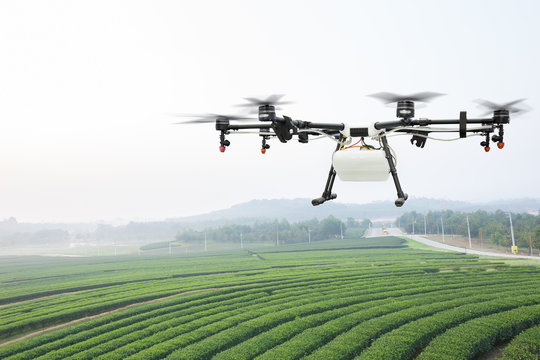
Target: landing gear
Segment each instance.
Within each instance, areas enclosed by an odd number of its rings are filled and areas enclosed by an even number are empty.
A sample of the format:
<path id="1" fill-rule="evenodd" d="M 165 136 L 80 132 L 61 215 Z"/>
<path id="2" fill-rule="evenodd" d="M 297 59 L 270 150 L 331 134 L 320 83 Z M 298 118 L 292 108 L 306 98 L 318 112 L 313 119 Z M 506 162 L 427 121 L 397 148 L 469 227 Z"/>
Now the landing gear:
<path id="1" fill-rule="evenodd" d="M 328 177 L 322 196 L 318 198 L 312 200 L 312 206 L 316 206 L 320 205 L 329 200 L 333 200 L 333 199 L 337 198 L 337 194 L 333 193 L 332 192 L 332 188 L 335 180 L 336 174 L 336 172 L 333 165 L 331 165 L 331 166 Z M 338 143 L 338 144 L 335 151 L 339 151 L 342 146 L 342 145 Z"/>
<path id="2" fill-rule="evenodd" d="M 396 207 L 400 207 L 404 205 L 405 201 L 408 199 L 408 195 L 404 193 L 401 187 L 395 166 L 393 157 L 389 146 L 386 137 L 382 135 L 381 140 L 382 147 L 385 153 L 385 156 L 388 162 L 389 168 L 392 175 L 393 179 L 397 192 L 398 199 L 395 202 Z M 330 169 L 328 177 L 322 196 L 318 198 L 312 200 L 312 205 L 315 206 L 320 205 L 329 200 L 336 199 L 338 194 L 332 193 L 332 188 L 335 180 L 336 174 L 333 164 Z M 342 147 L 342 146 L 339 142 L 335 151 L 339 151 Z"/>
<path id="3" fill-rule="evenodd" d="M 398 199 L 395 202 L 396 207 L 401 207 L 405 202 L 408 198 L 408 195 L 404 193 L 401 187 L 397 173 L 397 171 L 395 167 L 394 160 L 387 142 L 386 136 L 382 136 L 381 141 L 386 158 L 388 162 L 389 166 L 397 192 Z"/>

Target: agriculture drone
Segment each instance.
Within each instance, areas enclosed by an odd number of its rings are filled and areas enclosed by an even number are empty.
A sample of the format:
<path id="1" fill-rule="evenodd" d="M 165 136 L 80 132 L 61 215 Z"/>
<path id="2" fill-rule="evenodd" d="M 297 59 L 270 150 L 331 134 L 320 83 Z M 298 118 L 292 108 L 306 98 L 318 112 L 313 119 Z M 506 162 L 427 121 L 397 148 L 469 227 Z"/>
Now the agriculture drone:
<path id="1" fill-rule="evenodd" d="M 272 95 L 263 100 L 255 98 L 246 98 L 247 102 L 239 107 L 258 107 L 258 119 L 245 115 L 225 115 L 215 114 L 193 115 L 176 115 L 195 118 L 178 124 L 206 123 L 215 123 L 215 128 L 220 134 L 220 151 L 224 152 L 231 142 L 225 136 L 235 133 L 254 132 L 262 138 L 261 151 L 263 155 L 270 146 L 266 141 L 276 136 L 283 144 L 296 137 L 300 143 L 307 143 L 315 138 L 328 137 L 337 143 L 326 183 L 321 197 L 311 200 L 314 207 L 337 197 L 332 191 L 336 175 L 343 181 L 385 181 L 391 173 L 397 192 L 396 206 L 401 207 L 409 196 L 403 192 L 396 170 L 395 153 L 388 143 L 387 137 L 397 135 L 412 135 L 411 144 L 423 149 L 427 139 L 442 140 L 451 140 L 431 137 L 429 133 L 457 133 L 460 137 L 452 140 L 474 136 L 482 136 L 486 138 L 480 144 L 486 152 L 490 152 L 490 140 L 496 143 L 499 149 L 504 148 L 504 125 L 510 123 L 510 114 L 524 112 L 524 108 L 517 107 L 524 99 L 516 100 L 502 105 L 483 100 L 477 100 L 478 104 L 489 111 L 483 116 L 493 113 L 491 118 L 468 119 L 466 111 L 461 111 L 458 119 L 435 120 L 424 118 L 415 119 L 415 102 L 427 102 L 443 94 L 431 92 L 423 92 L 405 96 L 384 92 L 370 95 L 388 104 L 396 103 L 396 116 L 398 120 L 393 121 L 356 124 L 338 123 L 319 123 L 297 120 L 284 115 L 276 116 L 277 106 L 292 103 L 287 101 L 281 101 L 283 95 Z M 236 124 L 232 121 L 260 121 L 254 124 Z M 378 142 L 378 146 L 369 145 L 365 141 L 366 137 Z M 453 127 L 430 127 L 430 125 L 458 125 Z M 359 138 L 354 144 L 352 138 Z"/>

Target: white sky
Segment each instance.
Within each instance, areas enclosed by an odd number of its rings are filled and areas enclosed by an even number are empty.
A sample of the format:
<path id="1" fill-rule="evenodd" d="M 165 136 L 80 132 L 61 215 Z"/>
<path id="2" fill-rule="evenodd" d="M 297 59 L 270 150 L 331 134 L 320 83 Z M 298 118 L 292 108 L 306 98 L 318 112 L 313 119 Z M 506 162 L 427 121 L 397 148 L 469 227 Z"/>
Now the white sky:
<path id="1" fill-rule="evenodd" d="M 244 97 L 283 93 L 296 104 L 285 107 L 283 113 L 297 119 L 325 122 L 393 121 L 395 111 L 364 95 L 382 91 L 402 93 L 433 91 L 449 94 L 416 111 L 419 117 L 457 118 L 460 110 L 468 110 L 470 118 L 480 113 L 472 99 L 483 98 L 500 103 L 524 97 L 534 110 L 514 120 L 506 129 L 505 150 L 482 151 L 479 137 L 451 143 L 428 142 L 423 150 L 410 146 L 408 137 L 389 139 L 398 155 L 398 170 L 404 190 L 411 196 L 479 201 L 523 197 L 540 197 L 538 160 L 540 64 L 540 2 L 536 1 L 147 1 L 0 1 L 0 219 L 15 215 L 19 221 L 78 221 L 121 218 L 144 220 L 181 216 L 209 211 L 256 198 L 318 198 L 325 183 L 334 144 L 329 141 L 281 144 L 274 140 L 266 155 L 261 155 L 258 136 L 230 136 L 231 145 L 224 155 L 218 152 L 218 134 L 211 125 L 174 126 L 167 113 L 235 112 Z M 364 202 L 396 199 L 392 179 L 384 183 L 347 183 L 336 181 L 334 189 L 340 202 Z"/>

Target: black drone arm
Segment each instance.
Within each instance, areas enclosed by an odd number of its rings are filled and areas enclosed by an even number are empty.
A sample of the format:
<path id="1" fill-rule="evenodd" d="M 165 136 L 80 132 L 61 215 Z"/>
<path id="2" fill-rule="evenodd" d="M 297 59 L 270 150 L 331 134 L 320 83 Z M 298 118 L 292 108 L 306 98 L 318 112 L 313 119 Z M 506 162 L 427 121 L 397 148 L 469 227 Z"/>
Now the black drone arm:
<path id="1" fill-rule="evenodd" d="M 413 144 L 416 140 L 417 146 L 422 147 L 425 143 L 425 138 L 422 134 L 427 135 L 431 130 L 430 125 L 458 125 L 457 129 L 448 128 L 445 132 L 456 132 L 463 138 L 469 133 L 482 133 L 486 135 L 486 142 L 481 143 L 488 152 L 489 134 L 498 129 L 500 133 L 494 140 L 502 144 L 503 125 L 509 123 L 509 113 L 504 110 L 496 110 L 492 118 L 483 118 L 467 119 L 466 112 L 461 112 L 459 119 L 402 119 L 394 121 L 372 123 L 374 129 L 384 131 L 380 135 L 390 131 L 402 133 L 408 133 L 413 135 Z M 285 116 L 281 118 L 276 117 L 274 121 L 255 124 L 224 124 L 218 129 L 228 134 L 229 130 L 233 131 L 254 129 L 271 134 L 264 134 L 270 136 L 275 136 L 284 143 L 292 139 L 293 135 L 298 135 L 300 142 L 308 143 L 308 135 L 318 135 L 322 132 L 335 136 L 346 128 L 345 123 L 319 123 L 297 120 Z M 348 135 L 352 137 L 366 137 L 368 132 L 367 127 L 351 127 Z M 472 124 L 479 124 L 483 127 L 467 127 Z"/>
<path id="2" fill-rule="evenodd" d="M 447 125 L 459 125 L 463 123 L 463 119 L 450 119 L 440 120 L 422 119 L 417 120 L 412 120 L 406 124 L 401 121 L 377 122 L 374 123 L 374 127 L 378 130 L 391 130 L 395 128 L 406 126 L 411 126 L 410 130 L 415 130 L 412 126 Z M 466 119 L 465 123 L 468 124 L 496 125 L 508 124 L 510 121 L 500 122 L 497 121 L 492 118 L 485 118 L 481 119 Z M 402 129 L 404 130 L 408 130 L 410 129 Z"/>

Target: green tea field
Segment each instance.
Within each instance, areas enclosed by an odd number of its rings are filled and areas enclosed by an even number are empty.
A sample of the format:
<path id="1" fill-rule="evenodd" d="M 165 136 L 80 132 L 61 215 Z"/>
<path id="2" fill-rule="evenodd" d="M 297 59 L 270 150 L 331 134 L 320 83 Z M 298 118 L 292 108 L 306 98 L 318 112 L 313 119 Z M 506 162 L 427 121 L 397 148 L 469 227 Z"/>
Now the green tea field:
<path id="1" fill-rule="evenodd" d="M 536 359 L 540 348 L 540 267 L 534 263 L 516 266 L 499 261 L 479 259 L 475 256 L 410 247 L 406 241 L 396 236 L 351 240 L 335 240 L 306 244 L 181 255 L 68 258 L 38 257 L 0 257 L 0 359 L 361 359 L 473 359 L 488 354 L 495 346 L 505 359 Z"/>

